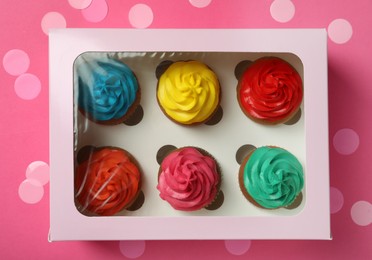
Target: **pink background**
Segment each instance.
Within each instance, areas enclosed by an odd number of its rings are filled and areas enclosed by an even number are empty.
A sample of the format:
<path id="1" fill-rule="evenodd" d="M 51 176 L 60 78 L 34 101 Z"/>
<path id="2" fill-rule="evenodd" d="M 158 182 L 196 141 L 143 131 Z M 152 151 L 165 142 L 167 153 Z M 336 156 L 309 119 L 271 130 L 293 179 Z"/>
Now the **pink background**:
<path id="1" fill-rule="evenodd" d="M 0 146 L 3 152 L 0 157 L 2 180 L 0 187 L 3 192 L 1 203 L 4 209 L 0 217 L 1 232 L 0 239 L 0 256 L 5 259 L 58 259 L 77 258 L 100 259 L 106 257 L 110 259 L 170 259 L 174 258 L 195 259 L 237 259 L 241 258 L 264 259 L 276 257 L 290 259 L 332 258 L 337 259 L 365 259 L 372 258 L 370 243 L 372 239 L 372 213 L 371 168 L 367 164 L 370 156 L 367 149 L 372 140 L 368 134 L 371 126 L 366 115 L 372 108 L 369 76 L 372 65 L 370 46 L 372 41 L 370 33 L 372 5 L 371 0 L 309 0 L 305 1 L 285 0 L 230 1 L 220 0 L 184 0 L 170 1 L 148 0 L 48 0 L 28 1 L 0 0 L 1 59 L 0 72 L 1 85 L 0 106 Z M 331 200 L 333 241 L 124 241 L 102 242 L 69 242 L 47 243 L 49 224 L 48 115 L 48 27 L 86 28 L 114 27 L 119 28 L 313 28 L 327 28 L 329 35 L 329 81 Z"/>

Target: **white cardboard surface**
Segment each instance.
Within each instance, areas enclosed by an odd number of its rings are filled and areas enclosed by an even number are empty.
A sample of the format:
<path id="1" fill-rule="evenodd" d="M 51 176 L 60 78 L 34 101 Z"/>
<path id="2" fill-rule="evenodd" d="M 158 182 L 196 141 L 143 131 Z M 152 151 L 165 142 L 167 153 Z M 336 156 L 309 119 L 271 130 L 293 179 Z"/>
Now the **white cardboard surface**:
<path id="1" fill-rule="evenodd" d="M 328 142 L 327 64 L 326 31 L 321 29 L 229 30 L 142 30 L 120 29 L 57 29 L 50 32 L 50 113 L 51 223 L 50 240 L 109 240 L 132 239 L 330 239 Z M 87 144 L 96 145 L 111 145 L 121 147 L 131 152 L 140 163 L 144 173 L 143 189 L 145 196 L 145 202 L 141 209 L 133 212 L 121 212 L 123 216 L 103 217 L 85 217 L 77 211 L 74 204 L 73 183 L 74 161 L 73 62 L 83 52 L 118 52 L 138 77 L 142 90 L 141 104 L 144 110 L 144 119 L 136 126 L 101 126 L 88 122 L 87 132 L 79 133 L 77 148 Z M 264 126 L 252 122 L 243 115 L 236 100 L 236 80 L 234 76 L 235 65 L 240 61 L 246 59 L 250 60 L 271 54 L 286 59 L 304 76 L 304 101 L 302 107 L 303 114 L 300 121 L 294 125 Z M 187 128 L 174 124 L 165 117 L 157 106 L 155 93 L 156 85 L 155 69 L 159 61 L 167 59 L 176 60 L 194 59 L 205 61 L 220 78 L 223 96 L 221 105 L 225 112 L 220 123 L 214 126 L 203 126 Z M 165 201 L 161 200 L 156 189 L 156 178 L 158 166 L 156 159 L 156 151 L 165 144 L 179 146 L 194 145 L 207 150 L 218 160 L 223 172 L 222 188 L 226 199 L 220 209 L 213 211 L 204 210 L 188 213 L 173 210 Z M 239 166 L 235 160 L 236 149 L 245 144 L 281 146 L 295 154 L 304 166 L 305 172 L 304 199 L 300 207 L 294 210 L 263 210 L 250 205 L 241 194 L 237 180 Z M 79 115 L 77 120 L 85 122 L 84 116 Z"/>

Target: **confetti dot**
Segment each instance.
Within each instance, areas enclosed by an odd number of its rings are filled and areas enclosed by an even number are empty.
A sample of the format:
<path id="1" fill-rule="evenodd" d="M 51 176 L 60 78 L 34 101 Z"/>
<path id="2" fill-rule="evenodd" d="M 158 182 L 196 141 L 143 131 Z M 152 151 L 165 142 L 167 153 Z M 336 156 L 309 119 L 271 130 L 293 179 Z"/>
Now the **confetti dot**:
<path id="1" fill-rule="evenodd" d="M 143 255 L 143 252 L 144 254 L 146 244 L 145 241 L 139 240 L 141 241 L 120 241 L 119 244 L 120 250 L 121 252 L 124 256 L 132 259 L 137 258 Z"/>
<path id="2" fill-rule="evenodd" d="M 334 187 L 331 187 L 330 190 L 330 210 L 332 214 L 336 213 L 342 209 L 344 202 L 344 198 L 342 193 L 341 192 L 341 191 Z"/>
<path id="3" fill-rule="evenodd" d="M 345 155 L 349 155 L 355 152 L 359 145 L 359 137 L 357 133 L 355 131 L 351 129 L 346 128 L 338 131 L 336 133 L 333 138 L 333 143 L 334 147 L 338 153 Z"/>
<path id="4" fill-rule="evenodd" d="M 49 165 L 44 162 L 40 161 L 35 161 L 31 163 L 30 163 L 27 168 L 26 171 L 26 175 L 27 179 L 31 179 L 36 180 L 42 184 L 43 185 L 47 184 L 49 181 Z"/>
<path id="5" fill-rule="evenodd" d="M 342 44 L 348 42 L 352 36 L 353 32 L 352 26 L 351 25 L 347 20 L 343 19 L 335 19 L 329 24 L 328 29 L 328 34 L 331 40 L 336 43 L 338 44 Z"/>
<path id="6" fill-rule="evenodd" d="M 136 4 L 130 9 L 128 18 L 131 25 L 136 28 L 146 28 L 152 24 L 153 20 L 153 14 L 152 10 L 148 5 L 142 4 Z"/>
<path id="7" fill-rule="evenodd" d="M 43 18 L 42 17 L 41 26 L 43 31 L 47 36 L 50 28 L 66 28 L 66 21 L 63 15 L 57 12 L 50 12 L 46 14 L 45 14 Z"/>
<path id="8" fill-rule="evenodd" d="M 92 2 L 92 0 L 68 0 L 69 3 L 73 8 L 78 9 L 84 9 L 88 7 Z"/>
<path id="9" fill-rule="evenodd" d="M 42 185 L 42 184 L 35 180 L 30 179 L 26 179 L 20 184 L 19 188 L 18 193 L 22 201 L 29 204 L 34 204 L 39 202 L 42 198 L 44 194 L 44 189 Z"/>
<path id="10" fill-rule="evenodd" d="M 93 0 L 89 6 L 85 9 L 82 10 L 82 14 L 83 16 L 87 21 L 96 23 L 101 21 L 104 20 L 108 13 L 108 6 L 106 0 Z"/>
<path id="11" fill-rule="evenodd" d="M 40 81 L 38 77 L 32 74 L 26 73 L 27 74 L 23 74 L 16 79 L 14 86 L 15 91 L 18 96 L 19 97 L 26 100 L 31 100 L 37 97 L 39 94 L 41 90 L 41 85 Z"/>
<path id="12" fill-rule="evenodd" d="M 195 7 L 199 8 L 203 8 L 209 5 L 212 1 L 213 0 L 189 0 L 189 1 L 191 4 L 192 5 Z"/>
<path id="13" fill-rule="evenodd" d="M 295 11 L 295 7 L 291 0 L 276 0 L 271 4 L 270 8 L 270 12 L 273 19 L 279 22 L 284 23 L 288 22 L 289 21 L 294 17 Z"/>
<path id="14" fill-rule="evenodd" d="M 354 222 L 358 225 L 362 226 L 366 226 L 372 223 L 372 206 L 369 202 L 365 201 L 358 201 L 352 206 L 351 211 L 351 216 Z"/>
<path id="15" fill-rule="evenodd" d="M 234 255 L 242 255 L 244 254 L 250 249 L 251 245 L 251 240 L 225 240 L 225 246 L 228 252 Z"/>
<path id="16" fill-rule="evenodd" d="M 11 75 L 16 76 L 20 75 L 24 73 L 28 70 L 30 64 L 30 60 L 28 54 L 22 50 L 16 49 L 14 49 L 9 51 L 4 55 L 3 62 L 3 66 L 6 72 L 10 74 Z"/>

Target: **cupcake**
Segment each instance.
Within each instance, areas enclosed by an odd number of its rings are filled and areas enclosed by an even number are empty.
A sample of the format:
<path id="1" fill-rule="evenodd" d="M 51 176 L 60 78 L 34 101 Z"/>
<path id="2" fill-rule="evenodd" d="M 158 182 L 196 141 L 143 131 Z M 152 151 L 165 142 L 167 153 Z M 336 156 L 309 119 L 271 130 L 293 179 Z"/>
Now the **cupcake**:
<path id="1" fill-rule="evenodd" d="M 247 155 L 241 164 L 239 172 L 239 185 L 243 194 L 250 202 L 258 207 L 268 209 L 275 209 L 283 207 L 288 207 L 292 204 L 303 189 L 304 183 L 303 169 L 301 164 L 295 156 L 282 148 L 269 146 L 265 146 L 256 149 Z"/>
<path id="2" fill-rule="evenodd" d="M 75 63 L 76 70 L 75 71 L 77 80 L 78 98 L 78 109 L 88 118 L 96 123 L 110 125 L 122 123 L 129 118 L 139 104 L 140 100 L 140 88 L 136 76 L 128 66 L 118 60 L 107 57 L 108 56 L 94 57 L 85 55 L 79 57 Z"/>
<path id="3" fill-rule="evenodd" d="M 141 175 L 139 167 L 134 158 L 126 151 L 119 148 L 109 147 L 101 147 L 103 148 L 92 149 L 83 161 L 77 167 L 75 173 L 75 197 L 78 210 L 85 214 L 95 214 L 105 216 L 111 216 L 124 209 L 130 207 L 136 198 L 140 191 L 141 185 Z"/>
<path id="4" fill-rule="evenodd" d="M 161 198 L 169 203 L 174 209 L 184 211 L 195 211 L 206 207 L 212 204 L 218 193 L 221 181 L 221 173 L 216 161 L 210 154 L 200 148 L 190 147 L 184 147 L 172 151 L 165 157 L 161 163 L 158 175 L 158 182 L 157 189 L 159 190 Z"/>
<path id="5" fill-rule="evenodd" d="M 217 110 L 220 102 L 220 97 L 221 93 L 219 81 L 215 73 L 206 65 L 197 61 L 179 61 L 171 64 L 159 78 L 157 86 L 157 100 L 160 107 L 164 114 L 171 120 L 182 125 L 195 125 L 207 122 Z"/>
<path id="6" fill-rule="evenodd" d="M 300 107 L 303 96 L 303 86 L 301 77 L 295 69 L 287 62 L 277 57 L 264 57 L 255 61 L 243 72 L 241 77 L 238 81 L 237 90 L 237 98 L 241 109 L 247 117 L 258 123 L 267 124 L 275 124 L 284 123 L 291 119 L 296 114 Z"/>

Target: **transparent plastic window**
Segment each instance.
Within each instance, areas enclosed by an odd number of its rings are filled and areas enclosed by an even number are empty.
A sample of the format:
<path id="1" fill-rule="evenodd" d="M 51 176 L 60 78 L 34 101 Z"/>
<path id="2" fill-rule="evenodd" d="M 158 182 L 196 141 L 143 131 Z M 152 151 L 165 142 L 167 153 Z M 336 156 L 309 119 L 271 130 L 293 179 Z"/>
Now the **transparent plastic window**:
<path id="1" fill-rule="evenodd" d="M 306 201 L 305 136 L 303 102 L 303 64 L 296 55 L 288 53 L 194 52 L 85 52 L 74 61 L 74 113 L 75 153 L 74 194 L 76 208 L 83 214 L 89 216 L 284 216 L 299 214 Z"/>

